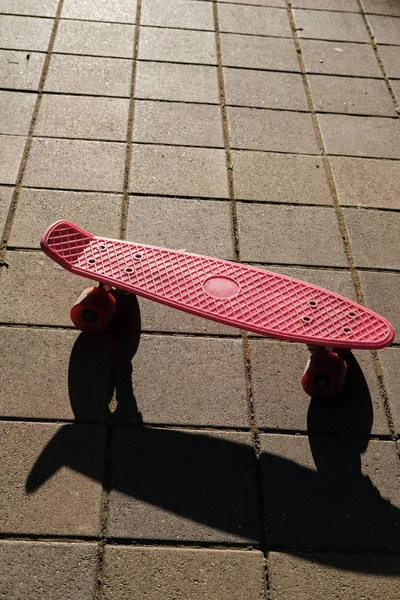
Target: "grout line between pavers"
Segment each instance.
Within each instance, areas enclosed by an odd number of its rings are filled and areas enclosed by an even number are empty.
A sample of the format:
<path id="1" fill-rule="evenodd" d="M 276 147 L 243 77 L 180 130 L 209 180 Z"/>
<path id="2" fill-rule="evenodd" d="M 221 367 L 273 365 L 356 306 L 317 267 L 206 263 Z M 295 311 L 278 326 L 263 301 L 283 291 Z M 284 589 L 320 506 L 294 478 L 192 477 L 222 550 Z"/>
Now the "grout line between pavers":
<path id="1" fill-rule="evenodd" d="M 293 37 L 297 52 L 298 59 L 303 77 L 304 88 L 309 105 L 318 146 L 320 147 L 321 155 L 323 161 L 332 199 L 336 214 L 344 248 L 355 290 L 356 295 L 356 299 L 360 304 L 365 305 L 365 299 L 358 271 L 355 265 L 353 253 L 342 207 L 340 203 L 339 197 L 334 178 L 329 156 L 326 151 L 311 92 L 309 85 L 301 48 L 300 39 L 297 32 L 291 0 L 286 0 L 287 9 Z M 377 351 L 372 351 L 371 354 L 373 359 L 375 372 L 380 388 L 381 398 L 392 440 L 396 441 L 397 437 L 394 425 L 394 420 L 391 411 L 388 393 L 383 380 L 383 372 L 381 362 Z M 400 460 L 400 450 L 395 442 L 396 450 Z"/>
<path id="2" fill-rule="evenodd" d="M 0 264 L 3 262 L 7 244 L 13 223 L 23 178 L 31 147 L 33 138 L 33 134 L 40 107 L 44 87 L 49 67 L 59 23 L 64 0 L 58 0 L 58 2 L 48 46 L 37 90 L 34 90 L 37 94 L 24 149 L 21 160 L 15 185 L 0 244 Z"/>

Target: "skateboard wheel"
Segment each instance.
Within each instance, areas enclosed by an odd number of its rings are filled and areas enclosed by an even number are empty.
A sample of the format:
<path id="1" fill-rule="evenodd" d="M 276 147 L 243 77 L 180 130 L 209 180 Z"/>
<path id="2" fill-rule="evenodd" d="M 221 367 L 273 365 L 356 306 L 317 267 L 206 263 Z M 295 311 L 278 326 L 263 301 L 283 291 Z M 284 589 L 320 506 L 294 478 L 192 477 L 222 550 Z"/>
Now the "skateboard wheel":
<path id="1" fill-rule="evenodd" d="M 70 313 L 71 319 L 76 328 L 87 333 L 97 333 L 104 330 L 113 317 L 116 311 L 116 301 L 113 295 L 108 291 L 103 288 L 97 287 L 93 287 L 84 290 L 72 308 Z"/>
<path id="2" fill-rule="evenodd" d="M 342 390 L 347 370 L 347 365 L 341 356 L 334 352 L 323 350 L 319 350 L 312 353 L 309 360 L 302 378 L 302 386 L 305 392 L 311 397 L 326 400 L 331 400 L 339 396 Z"/>

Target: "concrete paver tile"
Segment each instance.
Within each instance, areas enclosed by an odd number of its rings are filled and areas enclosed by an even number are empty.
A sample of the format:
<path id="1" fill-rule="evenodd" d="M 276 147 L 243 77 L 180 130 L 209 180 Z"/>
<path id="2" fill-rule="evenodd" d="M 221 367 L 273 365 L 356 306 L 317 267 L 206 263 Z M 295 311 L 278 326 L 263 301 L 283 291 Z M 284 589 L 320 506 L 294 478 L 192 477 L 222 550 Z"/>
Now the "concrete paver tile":
<path id="1" fill-rule="evenodd" d="M 41 101 L 40 109 L 35 126 L 34 135 L 39 136 L 122 141 L 126 141 L 128 121 L 129 99 L 50 94 L 44 94 Z"/>
<path id="2" fill-rule="evenodd" d="M 298 34 L 300 38 L 308 38 L 356 42 L 369 42 L 369 36 L 361 15 L 357 14 L 323 11 L 294 9 L 294 13 Z"/>
<path id="3" fill-rule="evenodd" d="M 36 0 L 33 4 L 31 0 L 18 0 L 17 4 L 14 0 L 0 0 L 0 13 L 39 16 L 49 16 L 47 17 L 55 16 L 58 3 L 58 0 Z"/>
<path id="4" fill-rule="evenodd" d="M 400 81 L 391 81 L 392 86 L 395 94 L 397 98 L 398 104 L 400 104 Z"/>
<path id="5" fill-rule="evenodd" d="M 122 207 L 122 195 L 91 192 L 69 192 L 56 190 L 34 189 L 22 188 L 20 192 L 9 241 L 9 245 L 13 247 L 34 248 L 40 249 L 40 240 L 46 228 L 56 221 L 62 218 L 75 223 L 93 233 L 113 238 L 118 238 L 120 233 L 120 226 Z"/>
<path id="6" fill-rule="evenodd" d="M 145 423 L 203 426 L 248 427 L 249 419 L 246 395 L 246 381 L 241 339 L 225 339 L 190 337 L 179 338 L 168 336 L 150 336 L 142 335 L 139 348 L 132 362 L 132 385 L 138 408 Z"/>
<path id="7" fill-rule="evenodd" d="M 301 388 L 301 380 L 309 355 L 307 348 L 300 344 L 287 344 L 261 339 L 250 341 L 251 349 L 253 392 L 256 426 L 263 428 L 294 431 L 307 431 L 307 421 L 310 399 Z M 372 433 L 388 435 L 389 431 L 371 353 L 359 351 L 354 351 L 355 358 L 347 358 L 348 372 L 342 397 L 333 403 L 321 403 L 318 407 L 313 403 L 318 412 L 318 420 L 321 433 L 351 434 L 368 435 L 372 426 Z"/>
<path id="8" fill-rule="evenodd" d="M 291 5 L 295 8 L 301 8 L 305 9 L 307 8 L 321 10 L 327 10 L 345 12 L 360 12 L 359 6 L 357 0 L 293 0 Z"/>
<path id="9" fill-rule="evenodd" d="M 342 42 L 334 42 L 303 39 L 301 42 L 301 48 L 306 70 L 309 73 L 316 73 L 336 75 L 343 75 L 365 77 L 375 77 L 382 78 L 383 75 L 371 44 L 366 44 Z M 341 83 L 337 79 L 336 83 Z"/>
<path id="10" fill-rule="evenodd" d="M 363 0 L 363 5 L 366 13 L 374 13 L 383 15 L 400 16 L 400 7 L 397 0 Z"/>
<path id="11" fill-rule="evenodd" d="M 87 425 L 66 425 L 62 427 L 55 424 L 2 422 L 0 426 L 3 452 L 2 460 L 1 483 L 2 490 L 0 510 L 3 533 L 53 535 L 100 535 L 100 515 L 105 437 L 105 428 Z"/>
<path id="12" fill-rule="evenodd" d="M 285 73 L 245 70 L 234 68 L 235 69 L 224 68 L 225 91 L 227 104 L 254 107 L 284 109 L 304 111 L 308 111 L 308 104 L 301 75 Z"/>
<path id="13" fill-rule="evenodd" d="M 381 116 L 395 116 L 396 114 L 392 101 L 384 81 L 375 79 L 338 77 L 315 75 L 308 76 L 310 88 L 314 103 L 317 112 L 325 112 L 372 115 Z"/>
<path id="14" fill-rule="evenodd" d="M 394 348 L 387 348 L 379 352 L 380 359 L 382 364 L 384 384 L 388 393 L 390 407 L 393 416 L 395 432 L 400 433 L 400 397 L 399 388 L 398 367 L 400 359 L 400 348 Z"/>
<path id="15" fill-rule="evenodd" d="M 238 3 L 243 5 L 243 4 L 263 6 L 272 7 L 282 8 L 286 8 L 285 0 L 219 0 L 220 4 L 226 2 L 232 4 Z"/>
<path id="16" fill-rule="evenodd" d="M 225 201 L 208 201 L 193 199 L 179 199 L 130 196 L 127 224 L 127 239 L 160 247 L 180 249 L 185 248 L 188 252 L 213 256 L 230 260 L 234 260 L 234 255 L 231 225 L 231 209 L 229 203 Z"/>
<path id="17" fill-rule="evenodd" d="M 347 208 L 343 208 L 344 215 L 348 230 L 355 263 L 356 266 L 374 268 L 385 268 L 400 269 L 400 213 L 385 211 L 368 211 L 359 209 Z"/>
<path id="18" fill-rule="evenodd" d="M 6 222 L 7 216 L 13 193 L 13 188 L 6 187 L 4 186 L 0 186 L 0 232 L 2 232 L 4 228 Z"/>
<path id="19" fill-rule="evenodd" d="M 371 15 L 367 17 L 370 24 L 375 38 L 378 43 L 387 44 L 400 45 L 400 19 L 395 17 L 385 16 Z"/>
<path id="20" fill-rule="evenodd" d="M 83 290 L 91 285 L 90 280 L 77 277 L 70 274 L 39 252 L 8 252 L 5 258 L 8 268 L 0 270 L 0 277 L 2 293 L 2 301 L 0 305 L 0 321 L 7 323 L 21 323 L 34 324 L 72 326 L 69 314 L 71 308 Z M 45 291 L 42 285 L 45 281 Z"/>
<path id="21" fill-rule="evenodd" d="M 0 36 L 2 49 L 9 48 L 14 50 L 37 51 L 47 51 L 48 46 L 53 25 L 53 20 L 47 19 L 9 15 L 2 15 L 0 22 Z"/>
<path id="22" fill-rule="evenodd" d="M 399 161 L 341 157 L 332 157 L 330 160 L 336 185 L 341 205 L 372 207 L 400 210 L 400 198 L 398 193 L 399 175 Z"/>
<path id="23" fill-rule="evenodd" d="M 241 35 L 237 34 L 222 33 L 220 34 L 222 53 L 222 61 L 225 66 L 241 67 L 285 71 L 300 71 L 300 69 L 293 40 L 282 38 L 270 38 L 258 36 Z"/>
<path id="24" fill-rule="evenodd" d="M 268 559 L 268 567 L 271 589 L 271 600 L 288 600 L 293 598 L 293 590 L 296 590 L 296 599 L 302 600 L 308 597 L 312 589 L 313 600 L 334 600 L 342 595 L 345 589 L 346 600 L 357 600 L 361 598 L 381 600 L 397 600 L 398 593 L 400 562 L 398 556 L 386 556 L 369 554 L 344 554 L 304 552 L 293 552 L 286 554 L 271 552 Z"/>
<path id="25" fill-rule="evenodd" d="M 135 27 L 129 24 L 105 23 L 91 21 L 77 21 L 62 19 L 59 23 L 57 34 L 54 47 L 54 52 L 112 57 L 132 58 L 133 54 L 134 35 Z"/>
<path id="26" fill-rule="evenodd" d="M 120 143 L 43 138 L 34 138 L 26 168 L 24 178 L 24 185 L 41 187 L 104 191 L 122 191 L 125 154 L 125 144 Z"/>
<path id="27" fill-rule="evenodd" d="M 0 50 L 0 87 L 4 89 L 19 90 L 30 90 L 37 91 L 45 59 L 45 53 L 29 53 L 20 51 Z"/>
<path id="28" fill-rule="evenodd" d="M 207 2 L 194 2 L 190 0 L 142 0 L 142 7 L 141 24 L 163 27 L 174 27 L 186 29 L 191 29 L 214 30 L 213 9 L 212 4 Z"/>
<path id="29" fill-rule="evenodd" d="M 389 77 L 396 78 L 400 78 L 400 46 L 387 46 L 379 45 L 379 53 L 383 61 L 384 65 Z"/>
<path id="30" fill-rule="evenodd" d="M 0 91 L 0 134 L 23 135 L 28 134 L 33 111 L 37 96 L 36 94 L 14 92 L 8 91 Z"/>
<path id="31" fill-rule="evenodd" d="M 62 14 L 62 18 L 67 18 L 89 20 L 130 23 L 135 23 L 137 0 L 87 0 L 83 3 L 79 0 L 64 0 Z"/>
<path id="32" fill-rule="evenodd" d="M 111 380 L 112 344 L 107 336 L 78 335 L 78 331 L 65 331 L 45 329 L 2 327 L 1 334 L 4 346 L 3 351 L 3 360 L 9 366 L 0 373 L 0 412 L 2 417 L 45 419 L 74 419 L 78 421 L 93 422 L 105 420 L 108 409 Z"/>
<path id="33" fill-rule="evenodd" d="M 329 154 L 338 155 L 362 156 L 374 158 L 400 158 L 400 124 L 397 119 L 378 117 L 367 117 L 348 115 L 341 115 L 319 114 L 318 117 L 326 149 Z"/>
<path id="34" fill-rule="evenodd" d="M 172 29 L 167 29 L 142 26 L 140 32 L 138 56 L 139 60 L 166 61 L 188 63 L 203 63 L 212 65 L 217 64 L 215 37 L 215 32 Z"/>
<path id="35" fill-rule="evenodd" d="M 312 154 L 319 154 L 310 114 L 274 110 L 227 107 L 231 145 L 232 149 L 260 150 Z"/>
<path id="36" fill-rule="evenodd" d="M 282 263 L 306 265 L 347 266 L 336 215 L 333 209 L 326 207 L 285 206 L 246 203 L 242 203 L 237 206 L 241 257 L 243 261 L 268 263 Z"/>
<path id="37" fill-rule="evenodd" d="M 0 183 L 7 184 L 12 184 L 16 183 L 19 168 L 26 141 L 26 137 L 0 135 Z"/>
<path id="38" fill-rule="evenodd" d="M 127 427 L 116 428 L 112 452 L 112 475 L 107 534 L 112 537 L 178 541 L 237 542 L 243 541 L 254 542 L 259 540 L 259 516 L 254 451 L 251 445 L 251 436 L 246 433 L 200 432 L 187 429 L 131 429 Z"/>
<path id="39" fill-rule="evenodd" d="M 398 551 L 400 546 L 399 521 L 400 466 L 394 442 L 379 440 L 328 438 L 310 434 L 320 432 L 319 414 L 322 404 L 317 401 L 309 411 L 309 436 L 261 435 L 261 451 L 260 463 L 263 479 L 264 507 L 266 538 L 268 545 L 302 546 L 311 549 L 331 549 L 367 551 Z"/>
<path id="40" fill-rule="evenodd" d="M 396 333 L 396 341 L 399 342 L 400 336 L 400 313 L 398 309 L 398 300 L 400 296 L 400 273 L 366 272 L 361 271 L 359 274 L 364 293 L 366 305 L 373 310 L 381 314 L 390 321 Z"/>
<path id="41" fill-rule="evenodd" d="M 134 142 L 214 147 L 224 147 L 221 113 L 218 106 L 185 103 L 144 101 L 136 100 L 135 107 L 133 138 Z"/>
<path id="42" fill-rule="evenodd" d="M 134 145 L 132 155 L 131 181 L 130 188 L 131 193 L 136 193 L 185 196 L 224 198 L 229 198 L 228 183 L 226 172 L 225 153 L 223 149 L 189 148 L 168 146 Z"/>
<path id="43" fill-rule="evenodd" d="M 217 68 L 208 66 L 198 65 L 175 64 L 151 62 L 137 62 L 137 77 L 135 89 L 135 97 L 142 99 L 175 100 L 189 102 L 219 103 Z"/>
<path id="44" fill-rule="evenodd" d="M 49 70 L 46 78 L 45 91 L 56 92 L 97 95 L 129 97 L 132 66 L 132 60 L 99 57 L 93 57 L 52 54 Z"/>
<path id="45" fill-rule="evenodd" d="M 124 547 L 107 546 L 104 557 L 104 571 L 103 598 L 119 598 L 119 600 L 131 600 L 135 595 L 142 600 L 155 600 L 161 597 L 189 598 L 193 600 L 202 600 L 206 598 L 217 598 L 221 600 L 258 600 L 263 597 L 263 564 L 261 552 L 240 550 L 218 550 L 167 548 Z"/>
<path id="46" fill-rule="evenodd" d="M 72 600 L 76 598 L 83 600 L 91 600 L 94 592 L 97 561 L 97 544 L 65 542 L 58 543 L 4 540 L 0 542 L 0 562 L 2 573 L 2 581 L 0 589 L 5 598 L 14 599 L 26 597 L 32 600 L 40 600 L 44 597 L 48 600 Z"/>
<path id="47" fill-rule="evenodd" d="M 232 159 L 235 195 L 237 199 L 269 201 L 276 202 L 322 204 L 331 205 L 330 193 L 321 157 L 246 151 L 232 151 Z"/>
<path id="48" fill-rule="evenodd" d="M 222 4 L 218 6 L 219 22 L 219 28 L 221 32 L 226 32 L 291 38 L 291 29 L 287 11 L 281 9 L 247 5 Z"/>

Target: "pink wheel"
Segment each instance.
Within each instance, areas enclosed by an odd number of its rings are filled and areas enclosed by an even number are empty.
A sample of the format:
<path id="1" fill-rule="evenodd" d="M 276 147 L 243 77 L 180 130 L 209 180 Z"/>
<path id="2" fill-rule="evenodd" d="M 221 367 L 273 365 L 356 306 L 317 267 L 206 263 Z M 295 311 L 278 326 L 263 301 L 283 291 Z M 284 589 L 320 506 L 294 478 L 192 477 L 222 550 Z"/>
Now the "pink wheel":
<path id="1" fill-rule="evenodd" d="M 103 288 L 97 287 L 92 288 L 87 288 L 81 295 L 71 309 L 70 315 L 73 323 L 77 329 L 87 333 L 97 333 L 104 330 L 113 317 L 116 311 L 116 301 L 113 295 L 108 291 Z"/>
<path id="2" fill-rule="evenodd" d="M 347 365 L 341 356 L 334 352 L 328 351 L 322 349 L 312 353 L 302 379 L 302 386 L 305 392 L 311 397 L 326 400 L 330 400 L 339 396 L 342 390 L 347 370 Z"/>

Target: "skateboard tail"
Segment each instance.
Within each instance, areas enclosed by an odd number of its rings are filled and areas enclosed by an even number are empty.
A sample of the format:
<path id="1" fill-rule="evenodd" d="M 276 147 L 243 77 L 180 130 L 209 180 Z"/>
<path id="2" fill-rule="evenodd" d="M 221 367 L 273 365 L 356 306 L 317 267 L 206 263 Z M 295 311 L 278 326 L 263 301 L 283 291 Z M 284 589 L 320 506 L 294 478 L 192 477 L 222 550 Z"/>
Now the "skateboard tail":
<path id="1" fill-rule="evenodd" d="M 77 258 L 84 249 L 96 236 L 68 221 L 63 220 L 59 220 L 46 229 L 41 239 L 40 244 L 42 251 L 54 261 L 66 270 L 73 273 L 75 272 L 74 265 L 74 256 Z M 66 230 L 74 231 L 73 235 L 69 234 L 65 235 Z"/>

